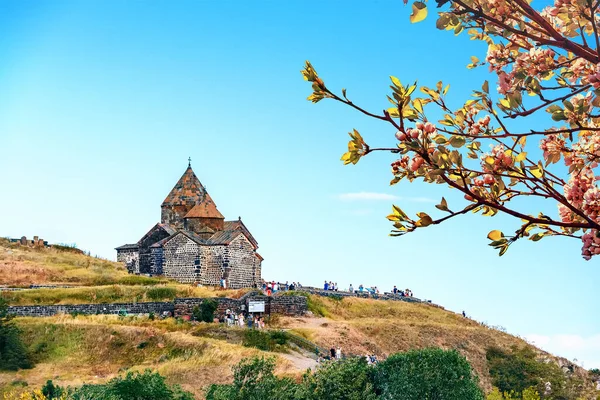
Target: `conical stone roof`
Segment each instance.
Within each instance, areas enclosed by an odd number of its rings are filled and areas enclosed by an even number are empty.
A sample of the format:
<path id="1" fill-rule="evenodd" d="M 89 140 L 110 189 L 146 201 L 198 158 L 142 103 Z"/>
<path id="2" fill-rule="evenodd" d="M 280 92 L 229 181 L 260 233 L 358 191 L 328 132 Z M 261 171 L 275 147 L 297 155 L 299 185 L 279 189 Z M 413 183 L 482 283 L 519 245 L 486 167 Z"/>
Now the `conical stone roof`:
<path id="1" fill-rule="evenodd" d="M 205 198 L 207 194 L 205 189 L 198 179 L 190 166 L 186 170 L 169 194 L 162 203 L 161 207 L 172 206 L 188 205 L 191 207 L 201 203 Z"/>

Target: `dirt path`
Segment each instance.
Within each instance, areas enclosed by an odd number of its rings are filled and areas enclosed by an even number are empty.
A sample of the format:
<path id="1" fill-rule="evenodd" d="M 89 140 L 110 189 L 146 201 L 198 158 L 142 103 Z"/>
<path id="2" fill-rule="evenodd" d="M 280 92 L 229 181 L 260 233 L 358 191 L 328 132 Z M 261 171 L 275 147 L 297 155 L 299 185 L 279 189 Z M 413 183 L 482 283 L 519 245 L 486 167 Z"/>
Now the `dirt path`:
<path id="1" fill-rule="evenodd" d="M 304 371 L 308 369 L 313 369 L 317 366 L 317 362 L 313 358 L 309 357 L 305 354 L 297 352 L 290 353 L 284 353 L 279 355 L 285 358 L 291 362 L 296 369 Z"/>

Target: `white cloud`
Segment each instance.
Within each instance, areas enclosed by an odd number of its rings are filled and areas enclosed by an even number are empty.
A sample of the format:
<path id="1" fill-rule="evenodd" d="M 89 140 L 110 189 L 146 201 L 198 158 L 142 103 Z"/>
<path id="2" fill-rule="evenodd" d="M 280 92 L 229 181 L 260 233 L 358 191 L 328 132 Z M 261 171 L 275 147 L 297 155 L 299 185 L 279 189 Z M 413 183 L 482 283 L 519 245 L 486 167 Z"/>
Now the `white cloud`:
<path id="1" fill-rule="evenodd" d="M 343 193 L 338 195 L 337 198 L 343 201 L 395 201 L 393 200 L 425 203 L 436 203 L 436 201 L 432 199 L 424 197 L 402 197 L 390 194 L 385 193 L 371 192 L 357 192 L 353 193 Z"/>
<path id="2" fill-rule="evenodd" d="M 580 335 L 570 334 L 540 335 L 536 334 L 531 334 L 524 336 L 528 341 L 536 346 L 557 356 L 564 357 L 570 360 L 577 359 L 577 364 L 582 364 L 586 368 L 600 368 L 600 334 L 593 335 L 585 337 Z"/>

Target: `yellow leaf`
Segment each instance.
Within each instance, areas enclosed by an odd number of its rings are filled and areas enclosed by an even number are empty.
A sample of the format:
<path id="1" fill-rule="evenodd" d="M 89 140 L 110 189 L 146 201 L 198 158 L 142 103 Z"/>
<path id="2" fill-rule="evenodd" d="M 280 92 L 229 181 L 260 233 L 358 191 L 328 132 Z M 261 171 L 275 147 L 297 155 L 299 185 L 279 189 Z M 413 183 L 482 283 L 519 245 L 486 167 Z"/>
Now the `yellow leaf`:
<path id="1" fill-rule="evenodd" d="M 522 152 L 515 158 L 515 162 L 521 162 L 525 160 L 527 156 L 527 152 Z"/>
<path id="2" fill-rule="evenodd" d="M 427 8 L 426 4 L 420 1 L 417 1 L 413 3 L 412 8 L 412 13 L 410 16 L 410 21 L 411 23 L 415 23 L 419 22 L 423 20 L 427 17 Z"/>
<path id="3" fill-rule="evenodd" d="M 413 103 L 414 108 L 420 113 L 423 113 L 423 107 L 421 99 L 418 99 L 418 98 L 414 100 Z"/>
<path id="4" fill-rule="evenodd" d="M 493 241 L 497 241 L 504 237 L 503 233 L 501 231 L 497 230 L 492 230 L 494 231 L 489 232 L 488 237 L 487 235 L 488 239 L 489 239 Z"/>
<path id="5" fill-rule="evenodd" d="M 507 108 L 510 108 L 510 104 L 509 100 L 505 99 L 507 98 L 501 98 L 503 99 L 499 99 L 501 100 L 499 101 L 501 105 Z"/>
<path id="6" fill-rule="evenodd" d="M 393 76 L 390 76 L 391 79 L 394 85 L 398 87 L 402 87 L 402 85 L 399 79 Z"/>
<path id="7" fill-rule="evenodd" d="M 531 174 L 537 178 L 541 178 L 544 174 L 544 173 L 543 169 L 539 168 L 540 167 L 537 167 L 530 169 Z"/>

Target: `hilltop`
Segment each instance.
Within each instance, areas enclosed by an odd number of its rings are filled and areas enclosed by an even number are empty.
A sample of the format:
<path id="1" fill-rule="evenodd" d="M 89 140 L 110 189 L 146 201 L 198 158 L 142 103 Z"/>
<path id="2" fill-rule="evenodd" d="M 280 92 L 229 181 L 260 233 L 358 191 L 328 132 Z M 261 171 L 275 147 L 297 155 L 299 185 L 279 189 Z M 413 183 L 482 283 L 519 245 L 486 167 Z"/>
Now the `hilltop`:
<path id="1" fill-rule="evenodd" d="M 78 316 L 61 315 L 44 318 L 17 318 L 16 322 L 23 332 L 23 338 L 36 364 L 34 369 L 0 373 L 0 393 L 13 390 L 19 391 L 40 387 L 49 378 L 61 385 L 77 386 L 87 382 L 103 382 L 125 371 L 151 368 L 166 376 L 170 383 L 178 383 L 200 397 L 208 384 L 230 382 L 232 377 L 231 367 L 245 357 L 256 355 L 271 355 L 277 358 L 277 374 L 300 378 L 306 367 L 314 365 L 313 354 L 291 345 L 266 351 L 244 346 L 246 331 L 241 328 L 227 328 L 219 324 L 191 323 L 171 318 L 160 320 L 147 316 L 120 317 L 112 315 Z M 311 315 L 300 317 L 274 316 L 268 327 L 272 329 L 280 329 L 306 339 L 325 351 L 339 344 L 346 355 L 374 353 L 381 357 L 415 348 L 436 347 L 456 349 L 468 359 L 479 377 L 481 386 L 488 392 L 493 384 L 486 355 L 491 347 L 509 352 L 514 348 L 523 348 L 534 352 L 540 361 L 560 365 L 568 378 L 582 387 L 586 398 L 593 398 L 590 376 L 586 371 L 565 360 L 539 350 L 523 340 L 438 307 L 426 304 L 356 298 L 328 298 L 305 293 Z M 11 304 L 49 304 L 79 302 L 155 300 L 183 295 L 200 297 L 219 296 L 239 297 L 244 291 L 221 291 L 178 284 L 167 280 L 128 275 L 119 264 L 57 249 L 31 249 L 0 241 L 0 267 L 3 285 L 26 285 L 26 281 L 38 284 L 76 284 L 81 287 L 66 289 L 37 289 L 2 293 Z M 155 293 L 165 292 L 163 298 Z"/>

